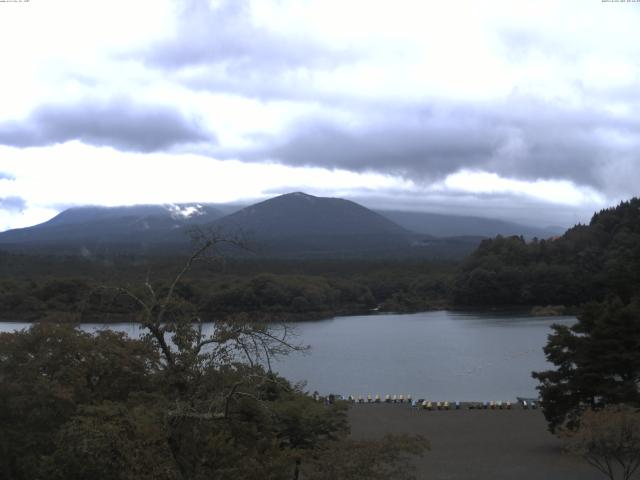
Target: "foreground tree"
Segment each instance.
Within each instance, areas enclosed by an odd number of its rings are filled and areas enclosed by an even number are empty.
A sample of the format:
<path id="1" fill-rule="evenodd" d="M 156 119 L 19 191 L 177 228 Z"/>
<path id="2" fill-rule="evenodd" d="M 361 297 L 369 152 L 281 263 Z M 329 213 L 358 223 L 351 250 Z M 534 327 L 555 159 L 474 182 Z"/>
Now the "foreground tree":
<path id="1" fill-rule="evenodd" d="M 586 461 L 612 480 L 620 479 L 629 480 L 640 466 L 640 411 L 636 408 L 621 405 L 619 406 L 607 406 L 598 411 L 588 410 L 581 416 L 579 427 L 573 431 L 569 431 L 564 434 L 565 446 L 570 452 L 581 455 Z"/>
<path id="2" fill-rule="evenodd" d="M 146 343 L 128 340 L 123 334 L 106 331 L 90 335 L 68 325 L 36 324 L 27 331 L 0 334 L 0 432 L 0 474 L 6 479 L 39 478 L 43 459 L 56 449 L 56 433 L 77 414 L 82 405 L 104 402 L 126 402 L 134 392 L 138 395 L 150 395 L 156 388 L 156 377 L 159 372 L 159 358 L 155 350 Z"/>
<path id="3" fill-rule="evenodd" d="M 533 373 L 533 377 L 540 381 L 539 390 L 546 419 L 552 432 L 565 427 L 571 429 L 578 427 L 582 413 L 586 410 L 599 408 L 605 405 L 626 404 L 640 407 L 640 301 L 636 299 L 627 305 L 617 298 L 606 302 L 589 304 L 583 309 L 576 324 L 570 327 L 555 325 L 544 350 L 548 361 L 555 365 L 557 369 Z"/>
<path id="4" fill-rule="evenodd" d="M 403 472 L 408 456 L 422 453 L 422 439 L 388 438 L 378 442 L 349 442 L 345 404 L 325 405 L 314 400 L 271 370 L 271 357 L 301 349 L 289 341 L 288 328 L 253 322 L 245 316 L 226 317 L 205 327 L 194 305 L 180 292 L 181 281 L 195 262 L 202 260 L 223 241 L 212 238 L 206 239 L 167 286 L 146 281 L 140 288 L 119 287 L 115 290 L 133 300 L 138 307 L 134 318 L 140 322 L 143 334 L 139 341 L 109 331 L 91 335 L 71 326 L 35 325 L 31 329 L 11 334 L 0 334 L 0 454 L 0 478 L 15 479 L 181 479 L 297 479 L 303 471 L 306 478 L 320 478 L 330 465 L 346 479 L 382 478 L 369 475 L 373 471 Z M 363 452 L 380 452 L 370 467 L 349 471 L 352 456 L 364 458 Z"/>

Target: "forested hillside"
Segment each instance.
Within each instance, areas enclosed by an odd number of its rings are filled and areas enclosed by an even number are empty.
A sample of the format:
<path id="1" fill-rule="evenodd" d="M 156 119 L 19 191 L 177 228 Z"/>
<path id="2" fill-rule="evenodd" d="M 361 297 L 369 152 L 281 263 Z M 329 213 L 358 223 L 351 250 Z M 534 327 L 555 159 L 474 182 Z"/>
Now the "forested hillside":
<path id="1" fill-rule="evenodd" d="M 579 305 L 588 301 L 601 300 L 610 295 L 618 296 L 625 302 L 638 293 L 640 285 L 640 199 L 634 198 L 615 207 L 603 210 L 595 214 L 588 225 L 577 225 L 560 237 L 546 240 L 535 239 L 527 242 L 521 237 L 499 237 L 483 241 L 479 247 L 463 264 L 454 285 L 452 294 L 455 305 L 493 306 L 498 305 Z"/>
<path id="2" fill-rule="evenodd" d="M 197 305 L 203 319 L 212 320 L 244 313 L 255 319 L 294 320 L 325 318 L 341 314 L 367 313 L 375 309 L 383 311 L 418 311 L 445 307 L 456 264 L 442 262 L 313 260 L 297 261 L 258 259 L 227 259 L 224 265 L 205 263 L 195 266 L 184 279 L 177 292 L 181 299 Z M 144 289 L 146 278 L 153 284 L 181 265 L 182 257 L 166 258 L 112 257 L 100 259 L 87 259 L 76 257 L 18 255 L 0 253 L 0 320 L 48 320 L 113 322 L 133 318 L 138 306 L 125 296 L 119 295 L 116 287 L 127 285 Z"/>

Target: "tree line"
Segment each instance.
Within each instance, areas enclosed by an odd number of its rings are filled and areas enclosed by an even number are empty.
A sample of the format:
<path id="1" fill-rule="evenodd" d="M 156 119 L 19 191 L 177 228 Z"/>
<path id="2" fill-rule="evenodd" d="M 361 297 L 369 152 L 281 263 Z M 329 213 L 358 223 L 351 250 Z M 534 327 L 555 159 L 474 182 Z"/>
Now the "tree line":
<path id="1" fill-rule="evenodd" d="M 329 261 L 291 264 L 284 261 L 255 259 L 209 267 L 196 265 L 182 281 L 176 294 L 199 307 L 202 317 L 207 320 L 243 313 L 266 320 L 300 320 L 325 318 L 337 315 L 367 313 L 373 310 L 403 312 L 441 308 L 446 305 L 455 267 L 450 264 L 419 263 L 415 264 L 354 262 L 346 265 Z M 44 274 L 36 267 L 26 268 L 19 274 L 12 273 L 0 281 L 0 318 L 11 320 L 99 321 L 105 322 L 126 320 L 137 307 L 131 300 L 106 287 L 116 285 L 129 285 L 138 289 L 147 277 L 162 277 L 178 264 L 178 259 L 163 258 L 155 262 L 101 266 L 77 264 L 74 258 L 68 268 L 60 267 Z"/>
<path id="2" fill-rule="evenodd" d="M 483 241 L 477 250 L 464 261 L 452 289 L 452 300 L 455 305 L 491 306 L 498 305 L 557 305 L 578 306 L 589 301 L 601 301 L 610 296 L 616 296 L 628 303 L 638 292 L 640 285 L 640 199 L 634 198 L 615 207 L 603 210 L 595 214 L 588 225 L 578 225 L 570 229 L 561 237 L 543 240 L 535 239 L 529 242 L 520 237 L 500 237 Z"/>

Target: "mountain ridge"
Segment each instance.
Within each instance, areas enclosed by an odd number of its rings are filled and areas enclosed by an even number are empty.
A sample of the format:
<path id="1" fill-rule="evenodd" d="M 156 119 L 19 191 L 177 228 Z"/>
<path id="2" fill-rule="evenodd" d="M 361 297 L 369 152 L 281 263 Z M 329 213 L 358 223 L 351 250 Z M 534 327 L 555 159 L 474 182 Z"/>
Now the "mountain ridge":
<path id="1" fill-rule="evenodd" d="M 355 202 L 335 197 L 317 197 L 301 192 L 293 192 L 259 202 L 217 220 L 215 224 L 224 227 L 236 226 L 242 228 L 249 226 L 257 230 L 263 236 L 272 236 L 277 228 L 279 234 L 309 235 L 336 234 L 343 235 L 387 232 L 393 234 L 405 234 L 410 233 L 385 217 Z M 335 230 L 331 232 L 326 231 L 331 227 Z"/>
<path id="2" fill-rule="evenodd" d="M 375 209 L 375 211 L 388 218 L 408 230 L 437 237 L 462 236 L 466 235 L 492 237 L 499 235 L 506 236 L 522 236 L 528 239 L 536 238 L 546 238 L 563 234 L 567 228 L 557 226 L 535 227 L 505 220 L 483 217 L 464 215 L 454 215 L 429 212 Z"/>
<path id="3" fill-rule="evenodd" d="M 200 203 L 145 205 L 117 207 L 86 206 L 67 209 L 48 221 L 38 225 L 0 233 L 0 249 L 25 252 L 33 250 L 73 253 L 84 252 L 130 252 L 143 253 L 158 250 L 169 252 L 186 251 L 190 246 L 188 234 L 194 227 L 213 230 L 222 235 L 247 238 L 257 245 L 260 254 L 284 256 L 350 256 L 359 255 L 460 257 L 471 252 L 483 237 L 461 228 L 458 235 L 440 237 L 422 232 L 417 232 L 395 221 L 383 212 L 375 211 L 350 200 L 331 197 L 319 197 L 300 192 L 292 192 L 249 205 L 226 215 L 219 205 Z M 420 218 L 429 218 L 427 213 Z"/>
<path id="4" fill-rule="evenodd" d="M 160 236 L 170 243 L 181 236 L 177 231 L 188 225 L 198 225 L 211 222 L 225 214 L 210 205 L 190 203 L 184 204 L 143 205 L 115 207 L 91 206 L 73 207 L 62 212 L 46 222 L 33 226 L 10 230 L 0 233 L 0 247 L 27 248 L 34 246 L 57 248 L 99 248 L 109 244 L 121 245 L 146 244 L 161 241 Z"/>

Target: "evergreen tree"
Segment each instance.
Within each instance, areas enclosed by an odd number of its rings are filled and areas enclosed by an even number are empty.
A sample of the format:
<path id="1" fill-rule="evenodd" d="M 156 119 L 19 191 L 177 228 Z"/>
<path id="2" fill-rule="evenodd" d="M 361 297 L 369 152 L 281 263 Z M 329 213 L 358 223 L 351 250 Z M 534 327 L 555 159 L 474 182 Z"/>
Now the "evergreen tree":
<path id="1" fill-rule="evenodd" d="M 583 410 L 596 409 L 609 404 L 619 404 L 640 405 L 640 299 L 626 304 L 617 298 L 600 303 L 591 303 L 584 308 L 576 324 L 570 327 L 555 325 L 544 350 L 548 360 L 555 365 L 557 369 L 533 373 L 533 377 L 540 381 L 539 391 L 542 398 L 542 406 L 552 432 L 561 427 L 576 428 Z"/>

